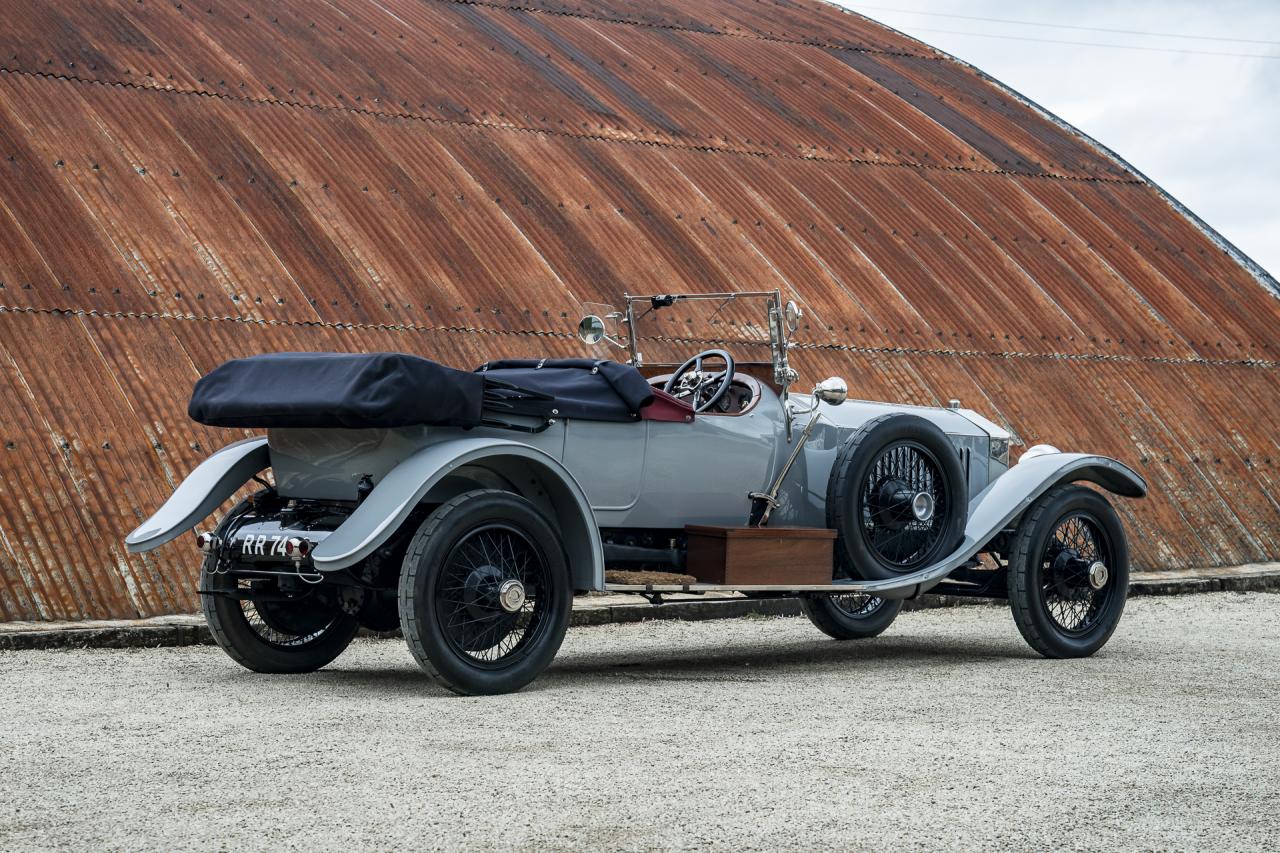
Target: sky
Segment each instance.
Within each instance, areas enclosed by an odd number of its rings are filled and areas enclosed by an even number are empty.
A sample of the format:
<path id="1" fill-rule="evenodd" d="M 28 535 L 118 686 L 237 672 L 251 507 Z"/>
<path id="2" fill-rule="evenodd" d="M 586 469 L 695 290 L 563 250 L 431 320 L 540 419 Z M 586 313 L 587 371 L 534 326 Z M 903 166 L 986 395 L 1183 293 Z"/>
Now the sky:
<path id="1" fill-rule="evenodd" d="M 1172 195 L 1275 277 L 1280 277 L 1280 3 L 1275 0 L 1161 0 L 1047 2 L 1043 0 L 877 0 L 873 3 L 836 0 L 840 4 L 919 39 L 973 65 L 1105 145 Z"/>

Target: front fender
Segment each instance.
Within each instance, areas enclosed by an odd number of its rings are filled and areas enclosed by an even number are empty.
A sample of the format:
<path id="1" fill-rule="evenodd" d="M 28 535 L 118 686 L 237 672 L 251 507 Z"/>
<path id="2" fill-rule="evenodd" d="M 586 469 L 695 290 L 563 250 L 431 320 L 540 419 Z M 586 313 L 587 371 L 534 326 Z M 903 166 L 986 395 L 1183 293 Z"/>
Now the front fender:
<path id="1" fill-rule="evenodd" d="M 211 455 L 186 477 L 160 509 L 127 536 L 125 542 L 128 552 L 135 553 L 149 551 L 176 538 L 207 516 L 234 494 L 251 477 L 270 465 L 266 438 L 250 438 L 228 445 Z"/>
<path id="2" fill-rule="evenodd" d="M 1087 481 L 1096 483 L 1121 496 L 1139 498 L 1147 494 L 1147 486 L 1142 477 L 1117 460 L 1101 456 L 1073 453 L 1051 453 L 1029 459 L 1013 466 L 971 500 L 963 541 L 960 546 L 943 560 L 917 572 L 897 578 L 858 582 L 852 585 L 859 590 L 883 595 L 887 598 L 910 596 L 926 591 L 973 557 L 1011 522 L 1022 514 L 1038 498 L 1054 486 L 1067 482 Z"/>
<path id="3" fill-rule="evenodd" d="M 344 569 L 367 557 L 395 533 L 431 489 L 451 473 L 464 466 L 485 466 L 503 470 L 514 468 L 531 474 L 546 496 L 544 511 L 549 511 L 559 525 L 575 589 L 604 589 L 604 566 L 601 540 L 590 505 L 581 487 L 561 463 L 541 450 L 511 440 L 488 438 L 463 438 L 426 446 L 404 459 L 386 474 L 345 522 L 323 541 L 312 554 L 313 563 L 320 572 Z"/>
<path id="4" fill-rule="evenodd" d="M 1019 462 L 993 482 L 972 500 L 962 549 L 970 549 L 965 559 L 971 556 L 1029 507 L 1034 501 L 1051 488 L 1062 483 L 1084 481 L 1093 482 L 1122 497 L 1141 498 L 1147 494 L 1147 485 L 1142 477 L 1119 461 L 1103 456 L 1074 453 L 1050 453 Z"/>

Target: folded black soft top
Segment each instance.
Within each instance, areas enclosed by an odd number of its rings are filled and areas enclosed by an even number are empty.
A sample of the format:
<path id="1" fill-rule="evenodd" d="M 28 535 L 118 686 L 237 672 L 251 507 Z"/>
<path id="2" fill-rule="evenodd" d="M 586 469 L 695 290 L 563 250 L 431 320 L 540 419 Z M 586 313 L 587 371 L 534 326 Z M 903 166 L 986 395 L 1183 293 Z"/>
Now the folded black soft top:
<path id="1" fill-rule="evenodd" d="M 336 428 L 385 428 L 414 425 L 475 426 L 480 423 L 484 381 L 479 375 L 450 368 L 417 356 L 400 353 L 373 353 L 365 354 L 284 352 L 253 356 L 224 363 L 196 382 L 188 410 L 191 418 L 208 426 L 262 428 L 301 427 Z"/>
<path id="2" fill-rule="evenodd" d="M 611 362 L 580 359 L 489 362 L 475 373 L 457 370 L 417 356 L 401 353 L 271 353 L 226 362 L 196 382 L 188 411 L 192 420 L 211 426 L 251 428 L 388 428 L 419 425 L 473 427 L 511 414 L 624 422 L 638 419 L 639 409 L 653 401 L 652 391 L 636 368 Z"/>

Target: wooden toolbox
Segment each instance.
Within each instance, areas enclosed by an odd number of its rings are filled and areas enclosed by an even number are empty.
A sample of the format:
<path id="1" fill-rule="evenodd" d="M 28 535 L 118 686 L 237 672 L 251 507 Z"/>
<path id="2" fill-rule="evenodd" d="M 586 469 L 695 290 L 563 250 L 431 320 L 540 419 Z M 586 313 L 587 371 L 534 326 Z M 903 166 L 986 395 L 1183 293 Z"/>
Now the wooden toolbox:
<path id="1" fill-rule="evenodd" d="M 773 585 L 830 584 L 833 576 L 833 549 L 836 531 L 813 528 L 764 528 L 687 525 L 685 529 L 688 545 L 686 571 L 701 583 L 736 585 Z"/>

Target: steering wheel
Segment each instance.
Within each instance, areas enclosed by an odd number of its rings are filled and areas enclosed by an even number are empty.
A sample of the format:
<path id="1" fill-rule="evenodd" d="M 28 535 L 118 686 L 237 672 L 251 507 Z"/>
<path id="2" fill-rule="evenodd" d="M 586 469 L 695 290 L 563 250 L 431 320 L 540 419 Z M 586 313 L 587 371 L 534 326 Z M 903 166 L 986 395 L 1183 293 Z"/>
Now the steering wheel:
<path id="1" fill-rule="evenodd" d="M 731 386 L 735 371 L 735 363 L 733 357 L 726 351 L 719 349 L 710 349 L 702 352 L 687 361 L 676 370 L 666 382 L 663 390 L 678 397 L 690 396 L 696 413 L 701 413 L 720 401 Z M 725 369 L 718 373 L 710 374 L 703 370 L 703 362 L 708 359 L 718 359 L 724 363 Z"/>

